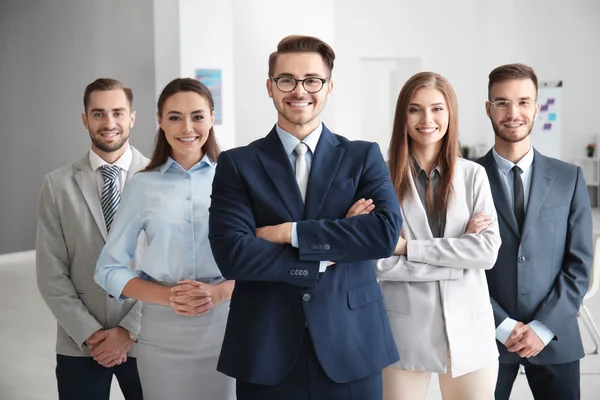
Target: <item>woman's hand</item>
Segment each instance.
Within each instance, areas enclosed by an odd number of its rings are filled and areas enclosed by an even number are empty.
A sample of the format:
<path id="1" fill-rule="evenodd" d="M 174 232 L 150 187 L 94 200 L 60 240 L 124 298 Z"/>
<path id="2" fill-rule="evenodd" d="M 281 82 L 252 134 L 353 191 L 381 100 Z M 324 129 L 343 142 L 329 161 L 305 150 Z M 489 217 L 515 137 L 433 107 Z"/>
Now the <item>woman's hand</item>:
<path id="1" fill-rule="evenodd" d="M 477 234 L 492 224 L 492 217 L 488 216 L 481 212 L 472 217 L 472 218 L 469 222 L 467 229 L 466 234 Z"/>

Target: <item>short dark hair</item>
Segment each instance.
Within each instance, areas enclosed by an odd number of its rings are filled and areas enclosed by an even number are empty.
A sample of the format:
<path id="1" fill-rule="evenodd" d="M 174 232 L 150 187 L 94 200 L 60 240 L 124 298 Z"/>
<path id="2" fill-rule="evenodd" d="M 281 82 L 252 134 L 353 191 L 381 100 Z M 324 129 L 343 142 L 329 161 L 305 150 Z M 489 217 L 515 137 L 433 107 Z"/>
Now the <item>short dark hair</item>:
<path id="1" fill-rule="evenodd" d="M 533 69 L 529 66 L 518 63 L 508 64 L 497 67 L 489 74 L 488 93 L 488 99 L 491 100 L 490 95 L 492 86 L 496 83 L 509 80 L 522 79 L 529 79 L 533 81 L 536 91 L 536 97 L 538 90 L 538 79 Z"/>
<path id="2" fill-rule="evenodd" d="M 85 113 L 86 113 L 89 105 L 91 94 L 96 91 L 123 90 L 129 103 L 130 109 L 132 108 L 133 97 L 133 93 L 131 89 L 125 86 L 119 81 L 115 79 L 109 78 L 100 78 L 86 86 L 83 100 Z"/>
<path id="3" fill-rule="evenodd" d="M 334 66 L 335 54 L 332 48 L 325 42 L 315 37 L 298 35 L 291 35 L 284 38 L 278 43 L 277 50 L 269 56 L 269 68 L 268 72 L 269 76 L 273 76 L 276 62 L 279 55 L 287 53 L 308 52 L 314 52 L 319 54 L 331 72 Z"/>

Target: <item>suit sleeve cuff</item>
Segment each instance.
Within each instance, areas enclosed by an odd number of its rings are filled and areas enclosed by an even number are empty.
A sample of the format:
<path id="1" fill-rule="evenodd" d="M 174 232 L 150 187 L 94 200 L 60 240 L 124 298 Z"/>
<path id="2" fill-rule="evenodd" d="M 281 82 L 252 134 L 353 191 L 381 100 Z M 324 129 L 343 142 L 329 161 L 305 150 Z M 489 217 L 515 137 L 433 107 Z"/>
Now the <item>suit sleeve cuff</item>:
<path id="1" fill-rule="evenodd" d="M 544 346 L 548 345 L 552 340 L 555 336 L 553 332 L 542 323 L 537 320 L 529 322 L 529 326 L 534 332 L 540 338 L 544 344 Z"/>
<path id="2" fill-rule="evenodd" d="M 295 222 L 292 223 L 291 234 L 291 245 L 296 248 L 299 248 L 298 236 L 297 231 L 297 223 Z M 320 271 L 321 273 L 321 269 L 320 267 Z"/>
<path id="3" fill-rule="evenodd" d="M 517 324 L 516 320 L 510 318 L 506 318 L 496 329 L 496 338 L 500 343 L 505 344 Z"/>

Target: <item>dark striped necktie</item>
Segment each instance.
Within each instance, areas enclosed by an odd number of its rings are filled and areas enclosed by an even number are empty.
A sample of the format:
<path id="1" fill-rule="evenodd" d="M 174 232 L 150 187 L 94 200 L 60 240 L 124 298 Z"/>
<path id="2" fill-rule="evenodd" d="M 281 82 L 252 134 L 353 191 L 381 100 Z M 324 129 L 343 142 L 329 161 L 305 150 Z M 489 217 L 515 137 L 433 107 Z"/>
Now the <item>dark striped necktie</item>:
<path id="1" fill-rule="evenodd" d="M 105 220 L 107 232 L 109 232 L 120 201 L 120 194 L 118 184 L 118 178 L 120 173 L 120 169 L 118 166 L 110 165 L 105 165 L 100 168 L 104 182 L 101 197 L 101 206 Z"/>

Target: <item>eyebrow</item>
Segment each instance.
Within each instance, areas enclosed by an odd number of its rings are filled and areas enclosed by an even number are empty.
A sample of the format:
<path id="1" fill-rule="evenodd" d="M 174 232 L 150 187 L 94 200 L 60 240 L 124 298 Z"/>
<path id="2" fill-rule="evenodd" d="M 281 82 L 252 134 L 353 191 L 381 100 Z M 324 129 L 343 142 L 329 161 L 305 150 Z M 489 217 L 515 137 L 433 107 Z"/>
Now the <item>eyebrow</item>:
<path id="1" fill-rule="evenodd" d="M 104 109 L 98 108 L 94 108 L 89 111 L 91 112 L 103 112 L 107 111 Z M 122 107 L 118 108 L 115 108 L 110 111 L 119 111 L 121 112 L 126 111 L 126 108 Z"/>
<path id="2" fill-rule="evenodd" d="M 189 114 L 204 114 L 205 112 L 205 110 L 200 109 L 198 110 L 193 111 Z M 182 113 L 178 111 L 174 110 L 172 110 L 167 113 L 170 114 L 182 115 Z"/>
<path id="3" fill-rule="evenodd" d="M 517 100 L 529 100 L 533 99 L 529 96 L 525 96 L 517 98 Z M 510 100 L 504 97 L 495 97 L 494 99 L 495 101 Z"/>
<path id="4" fill-rule="evenodd" d="M 321 78 L 321 74 L 315 73 L 308 73 L 304 75 L 305 78 L 310 77 L 316 77 Z M 293 74 L 289 73 L 282 73 L 277 76 L 278 77 L 290 77 L 295 79 L 295 77 Z"/>
<path id="5" fill-rule="evenodd" d="M 437 106 L 441 105 L 443 106 L 446 104 L 442 102 L 438 102 L 438 103 L 431 104 L 430 106 Z M 410 103 L 409 106 L 416 106 L 421 107 L 421 105 L 417 103 Z"/>

